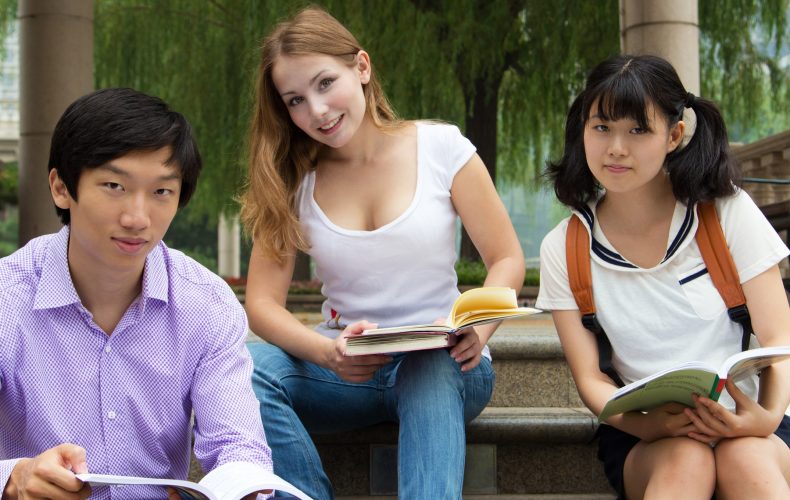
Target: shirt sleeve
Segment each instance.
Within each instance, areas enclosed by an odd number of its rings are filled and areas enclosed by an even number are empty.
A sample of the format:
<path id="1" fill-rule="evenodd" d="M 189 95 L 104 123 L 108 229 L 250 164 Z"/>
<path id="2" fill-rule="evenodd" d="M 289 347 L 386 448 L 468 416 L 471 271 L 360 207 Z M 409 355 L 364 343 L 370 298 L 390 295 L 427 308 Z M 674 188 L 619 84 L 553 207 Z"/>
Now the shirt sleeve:
<path id="1" fill-rule="evenodd" d="M 738 270 L 740 282 L 745 283 L 778 263 L 788 255 L 788 248 L 751 198 L 745 191 L 740 190 L 735 195 L 717 200 L 717 209 L 720 221 L 732 256 Z"/>
<path id="2" fill-rule="evenodd" d="M 476 147 L 461 132 L 457 126 L 448 124 L 430 124 L 429 128 L 431 140 L 428 146 L 432 151 L 432 156 L 441 166 L 438 173 L 441 177 L 442 185 L 448 190 L 452 187 L 452 183 L 456 174 L 465 166 L 476 152 Z"/>
<path id="3" fill-rule="evenodd" d="M 243 309 L 233 296 L 232 301 L 222 304 L 219 313 L 214 315 L 217 325 L 207 331 L 213 345 L 204 356 L 195 372 L 192 383 L 192 401 L 195 417 L 195 436 L 194 453 L 204 471 L 208 472 L 226 463 L 235 462 L 251 462 L 272 470 L 271 452 L 266 442 L 261 421 L 259 403 L 254 394 L 251 383 L 252 361 L 245 344 L 247 333 L 247 320 Z"/>
<path id="4" fill-rule="evenodd" d="M 0 460 L 0 496 L 7 485 L 12 471 L 21 458 L 16 458 L 14 459 Z"/>
<path id="5" fill-rule="evenodd" d="M 540 284 L 538 297 L 536 301 L 536 308 L 548 310 L 577 310 L 578 308 L 570 288 L 566 263 L 565 240 L 568 223 L 566 218 L 544 237 L 540 250 Z"/>

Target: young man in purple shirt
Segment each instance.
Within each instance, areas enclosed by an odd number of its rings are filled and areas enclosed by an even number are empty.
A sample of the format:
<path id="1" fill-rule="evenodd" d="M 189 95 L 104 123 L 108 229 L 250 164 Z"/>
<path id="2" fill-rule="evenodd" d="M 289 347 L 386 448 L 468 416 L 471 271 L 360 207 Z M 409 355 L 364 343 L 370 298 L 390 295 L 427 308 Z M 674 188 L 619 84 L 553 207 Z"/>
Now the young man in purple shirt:
<path id="1" fill-rule="evenodd" d="M 186 204 L 194 191 L 202 163 L 188 122 L 161 100 L 130 89 L 103 89 L 78 99 L 65 112 L 56 126 L 50 151 L 49 182 L 56 209 L 64 225 L 60 232 L 36 238 L 7 258 L 0 259 L 0 490 L 3 498 L 86 498 L 91 490 L 74 476 L 82 472 L 154 477 L 187 478 L 194 418 L 194 452 L 205 472 L 247 461 L 271 471 L 271 454 L 264 437 L 258 403 L 250 386 L 251 362 L 245 344 L 247 325 L 245 313 L 229 287 L 211 272 L 161 241 L 178 208 Z M 163 496 L 163 489 L 94 487 L 93 498 L 150 498 Z"/>

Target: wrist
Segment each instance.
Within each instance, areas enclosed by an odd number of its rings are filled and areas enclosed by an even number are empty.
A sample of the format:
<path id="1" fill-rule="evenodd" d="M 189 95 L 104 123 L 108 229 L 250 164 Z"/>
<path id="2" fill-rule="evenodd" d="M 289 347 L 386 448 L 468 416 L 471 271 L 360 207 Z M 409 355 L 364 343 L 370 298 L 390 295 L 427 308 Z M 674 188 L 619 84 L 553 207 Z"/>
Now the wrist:
<path id="1" fill-rule="evenodd" d="M 32 459 L 28 458 L 21 458 L 15 465 L 10 474 L 2 493 L 1 500 L 16 500 L 18 497 L 18 486 L 19 482 L 18 478 L 22 471 L 22 468 Z"/>

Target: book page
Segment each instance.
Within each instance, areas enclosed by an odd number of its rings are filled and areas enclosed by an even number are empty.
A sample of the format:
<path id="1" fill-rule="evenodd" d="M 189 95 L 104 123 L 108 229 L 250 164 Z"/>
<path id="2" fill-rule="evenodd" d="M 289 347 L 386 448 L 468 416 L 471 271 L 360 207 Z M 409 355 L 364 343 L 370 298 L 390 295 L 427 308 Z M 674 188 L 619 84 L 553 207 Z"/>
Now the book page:
<path id="1" fill-rule="evenodd" d="M 304 500 L 312 500 L 309 496 L 291 484 L 257 464 L 245 462 L 234 462 L 224 464 L 210 472 L 198 483 L 206 489 L 212 491 L 217 500 L 238 500 L 251 493 L 266 490 L 275 490 L 287 493 Z"/>
<path id="2" fill-rule="evenodd" d="M 719 377 L 723 379 L 729 378 L 735 381 L 741 380 L 757 373 L 774 363 L 784 360 L 790 359 L 790 346 L 778 346 L 774 347 L 765 347 L 753 349 L 741 352 L 728 358 L 723 365 Z"/>
<path id="3" fill-rule="evenodd" d="M 452 309 L 449 319 L 454 324 L 459 316 L 470 311 L 479 310 L 489 310 L 493 309 L 500 310 L 518 308 L 516 292 L 512 288 L 504 287 L 481 287 L 468 290 L 460 295 L 456 300 Z"/>
<path id="4" fill-rule="evenodd" d="M 182 493 L 182 497 L 198 500 L 216 500 L 212 495 L 211 491 L 196 483 L 183 480 L 112 475 L 85 473 L 76 475 L 77 478 L 86 483 L 99 486 L 118 485 L 150 485 L 163 487 L 163 498 L 165 495 L 164 488 L 168 487 L 172 487 Z"/>

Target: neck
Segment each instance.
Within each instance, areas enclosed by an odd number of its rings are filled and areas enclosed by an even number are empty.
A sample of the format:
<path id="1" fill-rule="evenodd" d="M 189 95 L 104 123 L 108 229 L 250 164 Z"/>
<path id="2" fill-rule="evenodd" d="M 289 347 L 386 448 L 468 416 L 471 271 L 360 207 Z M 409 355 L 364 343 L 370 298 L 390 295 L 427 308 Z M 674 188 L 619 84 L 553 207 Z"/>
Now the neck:
<path id="1" fill-rule="evenodd" d="M 69 269 L 75 289 L 83 305 L 94 316 L 94 322 L 108 334 L 111 334 L 118 322 L 137 296 L 141 293 L 143 269 L 127 272 L 119 272 L 115 270 L 102 269 L 101 266 L 86 266 L 77 259 L 69 258 Z"/>
<path id="2" fill-rule="evenodd" d="M 671 184 L 667 176 L 662 176 L 652 183 L 639 190 L 623 193 L 607 192 L 604 197 L 599 203 L 596 210 L 599 220 L 603 218 L 610 221 L 616 220 L 621 227 L 630 228 L 633 232 L 638 234 L 643 230 L 672 218 L 676 201 L 673 193 Z"/>
<path id="3" fill-rule="evenodd" d="M 381 149 L 387 139 L 387 135 L 380 129 L 375 124 L 367 113 L 358 129 L 350 141 L 340 148 L 334 148 L 324 147 L 319 154 L 322 158 L 334 162 L 353 164 L 357 165 L 369 163 L 380 154 Z"/>

